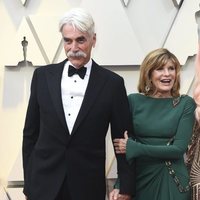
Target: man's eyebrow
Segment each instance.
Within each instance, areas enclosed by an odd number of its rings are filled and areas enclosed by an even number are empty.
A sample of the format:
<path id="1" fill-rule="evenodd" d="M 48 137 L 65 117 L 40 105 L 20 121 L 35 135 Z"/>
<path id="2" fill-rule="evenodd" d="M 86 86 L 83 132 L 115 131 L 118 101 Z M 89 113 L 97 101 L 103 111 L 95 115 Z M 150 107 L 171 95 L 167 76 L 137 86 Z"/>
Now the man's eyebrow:
<path id="1" fill-rule="evenodd" d="M 76 38 L 76 40 L 79 39 L 77 40 L 84 39 L 86 38 L 84 36 L 80 36 Z"/>
<path id="2" fill-rule="evenodd" d="M 80 36 L 74 39 L 77 40 L 82 40 L 87 38 L 84 36 Z M 64 37 L 62 38 L 66 41 L 71 40 L 71 39 L 67 37 Z"/>
<path id="3" fill-rule="evenodd" d="M 71 40 L 67 37 L 63 37 L 63 40 L 66 41 Z"/>

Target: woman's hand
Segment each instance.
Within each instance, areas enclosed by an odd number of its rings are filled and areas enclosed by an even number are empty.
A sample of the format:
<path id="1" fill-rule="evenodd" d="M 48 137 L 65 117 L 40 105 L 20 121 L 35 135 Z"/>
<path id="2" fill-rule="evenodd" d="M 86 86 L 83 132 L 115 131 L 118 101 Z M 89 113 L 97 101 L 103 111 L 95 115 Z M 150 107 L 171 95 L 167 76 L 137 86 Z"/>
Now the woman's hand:
<path id="1" fill-rule="evenodd" d="M 119 139 L 115 139 L 113 140 L 115 151 L 117 154 L 125 154 L 126 152 L 126 146 L 128 138 L 128 133 L 126 130 L 124 133 L 124 138 Z"/>

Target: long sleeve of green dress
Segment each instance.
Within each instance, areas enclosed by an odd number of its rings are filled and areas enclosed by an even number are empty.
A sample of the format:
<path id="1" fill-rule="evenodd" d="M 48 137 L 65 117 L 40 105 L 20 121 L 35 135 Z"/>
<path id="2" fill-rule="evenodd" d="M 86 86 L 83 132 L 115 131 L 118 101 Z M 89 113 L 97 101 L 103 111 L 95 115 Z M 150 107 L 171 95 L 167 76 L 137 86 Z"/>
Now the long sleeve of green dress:
<path id="1" fill-rule="evenodd" d="M 154 200 L 190 200 L 190 191 L 180 192 L 164 161 L 171 161 L 173 170 L 178 178 L 180 184 L 184 189 L 189 183 L 189 175 L 185 165 L 183 156 L 186 150 L 191 137 L 195 118 L 194 111 L 196 106 L 194 101 L 189 95 L 182 95 L 179 99 L 178 103 L 175 104 L 173 98 L 155 98 L 136 93 L 138 94 L 130 94 L 128 98 L 131 111 L 134 134 L 131 138 L 128 139 L 126 146 L 126 157 L 129 163 L 135 163 L 136 183 L 136 195 L 133 200 L 143 200 L 147 199 Z M 120 183 L 120 177 L 115 184 L 115 188 L 118 188 Z"/>
<path id="2" fill-rule="evenodd" d="M 183 156 L 183 155 L 187 148 L 192 132 L 194 121 L 194 113 L 195 105 L 192 99 L 190 98 L 189 97 L 185 103 L 182 115 L 180 117 L 175 135 L 171 137 L 173 137 L 173 142 L 169 145 L 165 144 L 159 145 L 143 144 L 130 138 L 128 139 L 126 149 L 126 157 L 128 161 L 132 160 L 134 158 L 141 157 L 141 156 L 158 158 L 163 159 L 178 159 Z M 172 138 L 168 138 L 168 140 L 171 140 Z"/>

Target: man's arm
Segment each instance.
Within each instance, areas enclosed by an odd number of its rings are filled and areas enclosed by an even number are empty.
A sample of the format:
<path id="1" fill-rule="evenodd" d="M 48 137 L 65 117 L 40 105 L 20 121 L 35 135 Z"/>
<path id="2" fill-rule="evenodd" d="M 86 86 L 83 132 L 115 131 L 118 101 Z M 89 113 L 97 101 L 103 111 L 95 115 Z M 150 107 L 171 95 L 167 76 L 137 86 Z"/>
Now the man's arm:
<path id="1" fill-rule="evenodd" d="M 23 131 L 23 141 L 22 148 L 23 158 L 24 178 L 24 192 L 26 195 L 26 184 L 27 168 L 31 154 L 38 137 L 39 131 L 39 107 L 37 101 L 36 89 L 37 85 L 37 74 L 35 70 L 32 80 L 31 87 L 31 92 L 28 106 L 26 116 L 25 123 Z"/>
<path id="2" fill-rule="evenodd" d="M 112 109 L 111 131 L 111 133 L 112 139 L 119 138 L 123 138 L 124 131 L 128 131 L 129 135 L 133 133 L 132 124 L 129 106 L 128 100 L 125 88 L 123 79 L 121 77 L 120 79 L 113 89 L 114 93 Z M 135 193 L 135 168 L 134 163 L 131 165 L 129 165 L 126 159 L 125 155 L 116 154 L 117 164 L 118 175 L 120 182 L 119 184 L 120 194 L 130 195 L 134 195 Z"/>

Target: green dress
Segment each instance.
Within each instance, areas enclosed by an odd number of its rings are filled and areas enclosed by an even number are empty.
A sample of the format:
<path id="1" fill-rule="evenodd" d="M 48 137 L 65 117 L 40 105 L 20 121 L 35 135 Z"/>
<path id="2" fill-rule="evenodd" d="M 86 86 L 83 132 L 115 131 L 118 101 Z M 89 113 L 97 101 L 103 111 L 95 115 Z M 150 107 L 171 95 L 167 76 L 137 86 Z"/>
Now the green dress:
<path id="1" fill-rule="evenodd" d="M 132 94 L 128 96 L 129 100 L 135 137 L 135 139 L 128 139 L 127 144 L 126 158 L 130 162 L 136 162 L 136 195 L 133 200 L 190 200 L 190 191 L 181 193 L 169 172 L 164 162 L 170 160 L 172 164 L 172 167 L 181 184 L 185 188 L 189 182 L 189 177 L 187 169 L 184 163 L 184 154 L 187 148 L 192 132 L 195 117 L 194 116 L 194 111 L 196 107 L 193 99 L 186 95 L 182 96 L 178 99 L 168 98 L 154 98 L 142 95 L 143 94 Z M 168 145 L 166 144 L 174 137 L 172 144 Z"/>

